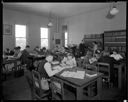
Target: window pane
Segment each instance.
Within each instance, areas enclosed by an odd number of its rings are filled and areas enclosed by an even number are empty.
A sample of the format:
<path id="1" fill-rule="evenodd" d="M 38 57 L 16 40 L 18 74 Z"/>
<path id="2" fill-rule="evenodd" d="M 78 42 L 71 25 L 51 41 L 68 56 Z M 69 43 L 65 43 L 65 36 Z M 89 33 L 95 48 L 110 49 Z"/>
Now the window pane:
<path id="1" fill-rule="evenodd" d="M 65 32 L 65 39 L 68 39 L 68 34 L 69 33 Z"/>
<path id="2" fill-rule="evenodd" d="M 48 39 L 41 39 L 41 48 L 44 47 L 48 48 Z"/>
<path id="3" fill-rule="evenodd" d="M 41 38 L 48 38 L 48 28 L 41 28 Z"/>
<path id="4" fill-rule="evenodd" d="M 25 47 L 26 45 L 26 39 L 24 38 L 16 38 L 16 46 L 20 46 L 21 48 L 22 51 Z"/>
<path id="5" fill-rule="evenodd" d="M 15 37 L 26 37 L 26 26 L 22 25 L 15 25 Z"/>
<path id="6" fill-rule="evenodd" d="M 65 46 L 66 48 L 68 43 L 66 39 L 65 41 Z"/>

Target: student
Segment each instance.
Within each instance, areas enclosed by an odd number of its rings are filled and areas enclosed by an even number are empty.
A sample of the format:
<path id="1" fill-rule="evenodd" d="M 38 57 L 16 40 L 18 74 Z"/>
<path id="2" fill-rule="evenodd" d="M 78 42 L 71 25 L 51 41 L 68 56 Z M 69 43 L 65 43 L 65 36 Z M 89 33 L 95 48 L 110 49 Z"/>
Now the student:
<path id="1" fill-rule="evenodd" d="M 14 51 L 15 47 L 11 50 L 10 49 L 10 54 L 8 54 L 13 56 L 14 55 Z"/>
<path id="2" fill-rule="evenodd" d="M 46 59 L 39 64 L 38 70 L 41 76 L 42 77 L 46 79 L 48 79 L 54 75 L 62 70 L 62 68 L 60 68 L 54 69 L 52 65 L 53 58 L 54 57 L 50 54 L 46 56 Z"/>
<path id="3" fill-rule="evenodd" d="M 53 68 L 52 64 L 51 64 L 53 60 L 53 56 L 50 54 L 49 53 L 46 57 L 46 59 L 39 63 L 39 65 L 38 69 L 37 69 L 40 74 L 41 78 L 41 85 L 42 89 L 47 90 L 49 90 L 50 81 L 50 77 L 54 76 L 56 74 L 62 70 L 64 69 L 60 67 L 61 68 L 55 68 L 57 69 Z M 60 86 L 59 84 L 58 88 Z M 45 86 L 44 84 L 45 82 Z"/>
<path id="4" fill-rule="evenodd" d="M 10 50 L 11 49 L 7 48 L 6 49 L 4 52 L 5 55 L 10 55 Z"/>
<path id="5" fill-rule="evenodd" d="M 41 53 L 40 52 L 40 50 L 39 46 L 37 46 L 34 48 L 34 52 L 37 54 Z"/>
<path id="6" fill-rule="evenodd" d="M 80 56 L 84 56 L 85 54 L 85 46 L 84 41 L 83 39 L 79 46 L 80 54 Z"/>
<path id="7" fill-rule="evenodd" d="M 93 56 L 95 53 L 97 49 L 98 51 L 98 45 L 96 41 L 93 41 L 92 45 L 93 43 Z"/>
<path id="8" fill-rule="evenodd" d="M 26 47 L 22 52 L 21 60 L 22 64 L 26 64 L 28 69 L 29 68 L 30 68 L 32 64 L 32 62 L 28 57 L 30 56 L 29 51 L 30 53 L 30 46 L 28 44 Z"/>
<path id="9" fill-rule="evenodd" d="M 12 55 L 16 58 L 20 58 L 22 54 L 20 50 L 22 48 L 19 46 L 17 47 L 15 47 L 14 50 L 14 55 Z"/>
<path id="10" fill-rule="evenodd" d="M 68 53 L 66 57 L 64 57 L 62 61 L 61 60 L 62 66 L 67 66 L 67 68 L 71 68 L 76 67 L 76 61 L 74 56 L 70 53 Z"/>
<path id="11" fill-rule="evenodd" d="M 117 50 L 115 50 L 117 49 L 113 50 L 113 54 L 110 55 L 110 57 L 112 57 L 116 60 L 118 61 L 124 58 L 119 54 Z"/>

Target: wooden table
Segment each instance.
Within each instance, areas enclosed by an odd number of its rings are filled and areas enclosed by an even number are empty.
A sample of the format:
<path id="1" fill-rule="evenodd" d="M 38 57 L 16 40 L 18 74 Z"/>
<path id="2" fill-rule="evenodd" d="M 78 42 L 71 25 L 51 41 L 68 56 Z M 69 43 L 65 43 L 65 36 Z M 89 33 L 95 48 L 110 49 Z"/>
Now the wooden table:
<path id="1" fill-rule="evenodd" d="M 69 70 L 73 70 L 71 69 L 66 69 L 61 72 L 55 75 L 54 77 L 59 79 L 64 84 L 62 85 L 66 84 L 76 89 L 76 100 L 82 100 L 83 99 L 83 95 L 85 99 L 89 99 L 90 98 L 84 95 L 83 94 L 83 88 L 84 88 L 91 84 L 95 82 L 97 82 L 97 95 L 96 95 L 100 100 L 100 96 L 102 88 L 102 76 L 103 74 L 97 72 L 97 75 L 98 76 L 90 77 L 89 77 L 85 75 L 84 79 L 79 79 L 67 77 L 60 76 L 62 72 L 66 70 L 66 71 Z M 87 73 L 91 73 L 89 72 L 93 73 L 96 73 L 96 72 L 83 69 L 77 67 L 74 69 L 81 71 L 85 71 Z M 65 94 L 64 96 L 63 94 L 63 99 L 66 100 Z"/>
<path id="2" fill-rule="evenodd" d="M 122 63 L 118 64 L 114 64 L 114 69 L 115 67 L 118 71 L 118 88 L 122 88 L 122 79 L 123 81 L 122 77 L 122 73 L 123 75 L 122 69 L 124 68 L 124 72 L 125 72 L 124 74 L 126 74 L 126 67 L 126 63 Z"/>
<path id="3" fill-rule="evenodd" d="M 6 73 L 4 74 L 5 76 L 6 79 L 8 73 L 11 72 L 15 72 L 18 64 L 17 62 L 21 60 L 19 59 L 12 58 L 10 59 L 3 59 L 2 65 L 3 69 L 3 73 Z M 5 66 L 8 64 L 14 64 L 14 66 L 10 69 L 7 67 Z"/>

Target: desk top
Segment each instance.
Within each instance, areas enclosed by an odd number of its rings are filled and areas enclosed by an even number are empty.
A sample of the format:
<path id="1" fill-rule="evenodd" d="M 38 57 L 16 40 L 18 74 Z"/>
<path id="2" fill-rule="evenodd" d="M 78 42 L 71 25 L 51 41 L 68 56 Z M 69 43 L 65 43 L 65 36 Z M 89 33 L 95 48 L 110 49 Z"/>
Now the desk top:
<path id="1" fill-rule="evenodd" d="M 81 68 L 75 67 L 77 68 L 69 69 L 65 69 L 54 76 L 55 77 L 56 77 L 65 81 L 67 81 L 72 84 L 78 86 L 82 86 L 89 83 L 90 82 L 102 76 L 104 74 L 101 73 L 88 70 L 83 69 Z M 85 75 L 84 79 L 80 79 L 68 77 L 65 77 L 61 76 L 61 73 L 63 73 L 63 71 L 75 71 L 73 70 L 84 71 L 86 72 L 84 73 L 89 73 L 93 74 L 97 73 L 97 76 L 90 77 Z"/>
<path id="2" fill-rule="evenodd" d="M 3 59 L 3 64 L 6 64 L 15 62 L 21 59 L 13 58 L 12 58 L 10 59 Z"/>

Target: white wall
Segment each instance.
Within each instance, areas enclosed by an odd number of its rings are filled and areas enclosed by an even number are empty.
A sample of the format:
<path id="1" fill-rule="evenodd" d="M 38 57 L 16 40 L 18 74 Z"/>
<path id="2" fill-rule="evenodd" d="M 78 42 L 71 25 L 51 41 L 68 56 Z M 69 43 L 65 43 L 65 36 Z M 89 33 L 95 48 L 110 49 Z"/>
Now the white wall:
<path id="1" fill-rule="evenodd" d="M 27 13 L 19 11 L 14 10 L 10 10 L 6 8 L 4 8 L 3 11 L 3 24 L 9 24 L 13 26 L 13 30 L 12 35 L 3 35 L 3 51 L 5 48 L 9 48 L 11 49 L 15 47 L 15 35 L 14 28 L 15 24 L 20 24 L 27 25 L 27 32 L 28 30 L 27 34 L 28 38 L 27 41 L 29 45 L 30 45 L 32 49 L 36 46 L 40 46 L 40 27 L 47 27 L 48 19 L 47 17 L 39 16 L 31 13 Z M 53 48 L 54 44 L 54 40 L 52 40 L 53 37 L 56 32 L 56 19 L 54 18 L 51 20 L 53 21 L 53 25 L 55 25 L 51 28 L 50 32 L 49 45 L 51 49 Z M 61 32 L 60 30 L 60 34 L 61 36 Z"/>
<path id="2" fill-rule="evenodd" d="M 68 26 L 69 38 L 69 43 L 79 44 L 83 38 L 85 34 L 100 34 L 104 32 L 105 31 L 115 30 L 126 29 L 126 2 L 124 2 L 117 5 L 118 10 L 119 8 L 119 13 L 114 17 L 116 18 L 110 19 L 106 19 L 107 11 L 108 13 L 109 8 L 106 8 L 102 9 L 89 12 L 79 15 L 70 17 L 70 18 L 65 19 L 64 24 L 65 22 Z"/>

